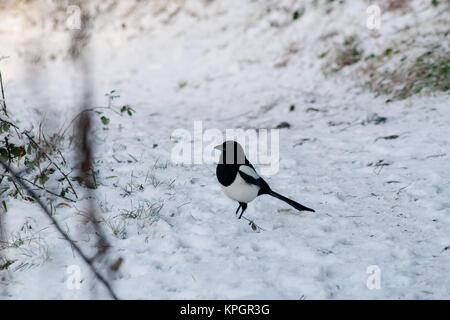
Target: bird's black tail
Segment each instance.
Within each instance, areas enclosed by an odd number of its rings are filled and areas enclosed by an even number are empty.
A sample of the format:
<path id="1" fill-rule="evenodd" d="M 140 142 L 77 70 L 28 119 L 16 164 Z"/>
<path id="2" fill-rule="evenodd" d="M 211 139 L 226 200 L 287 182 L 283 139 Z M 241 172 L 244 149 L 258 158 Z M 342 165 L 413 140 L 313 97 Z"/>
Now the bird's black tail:
<path id="1" fill-rule="evenodd" d="M 281 200 L 287 203 L 293 207 L 300 211 L 309 211 L 314 212 L 316 211 L 312 209 L 304 206 L 290 199 L 283 196 L 271 190 L 270 191 L 266 193 Z"/>

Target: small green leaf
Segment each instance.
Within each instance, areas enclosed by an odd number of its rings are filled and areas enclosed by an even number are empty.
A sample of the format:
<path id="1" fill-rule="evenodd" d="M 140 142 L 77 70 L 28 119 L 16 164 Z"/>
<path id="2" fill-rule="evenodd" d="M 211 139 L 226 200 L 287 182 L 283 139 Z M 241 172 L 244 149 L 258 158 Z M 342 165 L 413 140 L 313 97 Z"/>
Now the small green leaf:
<path id="1" fill-rule="evenodd" d="M 110 119 L 104 116 L 103 116 L 100 118 L 102 122 L 105 126 L 109 124 L 110 120 Z"/>
<path id="2" fill-rule="evenodd" d="M 9 131 L 10 127 L 10 125 L 5 122 L 0 126 L 0 134 L 1 132 L 5 132 Z"/>
<path id="3" fill-rule="evenodd" d="M 130 107 L 125 105 L 125 106 L 122 107 L 120 111 L 121 113 L 126 112 L 127 112 L 128 115 L 131 116 L 133 115 L 133 112 L 135 112 L 134 109 L 133 109 Z"/>
<path id="4" fill-rule="evenodd" d="M 4 148 L 0 148 L 0 155 L 3 160 L 7 160 L 8 158 L 8 153 L 6 149 Z"/>
<path id="5" fill-rule="evenodd" d="M 60 193 L 60 195 L 64 197 L 67 193 L 68 191 L 68 187 L 64 188 L 63 188 Z"/>
<path id="6" fill-rule="evenodd" d="M 178 85 L 180 89 L 182 89 L 187 86 L 188 83 L 185 81 L 181 81 L 183 82 L 179 82 Z"/>
<path id="7" fill-rule="evenodd" d="M 39 182 L 42 186 L 43 185 L 49 180 L 49 178 L 43 171 L 39 177 Z"/>
<path id="8" fill-rule="evenodd" d="M 10 147 L 10 153 L 15 157 L 21 157 L 26 154 L 25 148 L 23 147 L 19 147 L 13 144 L 11 144 Z"/>

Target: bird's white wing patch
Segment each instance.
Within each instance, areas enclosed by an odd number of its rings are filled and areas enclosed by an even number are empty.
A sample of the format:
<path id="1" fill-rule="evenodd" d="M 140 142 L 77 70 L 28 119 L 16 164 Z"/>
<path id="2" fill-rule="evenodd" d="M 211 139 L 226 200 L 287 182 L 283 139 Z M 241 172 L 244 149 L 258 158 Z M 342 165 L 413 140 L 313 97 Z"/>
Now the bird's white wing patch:
<path id="1" fill-rule="evenodd" d="M 241 165 L 239 168 L 239 172 L 240 171 L 256 179 L 260 178 L 260 177 L 254 169 L 250 167 L 245 165 Z"/>
<path id="2" fill-rule="evenodd" d="M 258 195 L 260 188 L 259 186 L 247 183 L 241 176 L 239 173 L 238 173 L 234 182 L 230 185 L 225 188 L 222 184 L 222 189 L 227 196 L 232 199 L 241 202 L 248 203 L 254 200 Z M 250 173 L 245 173 L 248 174 Z"/>

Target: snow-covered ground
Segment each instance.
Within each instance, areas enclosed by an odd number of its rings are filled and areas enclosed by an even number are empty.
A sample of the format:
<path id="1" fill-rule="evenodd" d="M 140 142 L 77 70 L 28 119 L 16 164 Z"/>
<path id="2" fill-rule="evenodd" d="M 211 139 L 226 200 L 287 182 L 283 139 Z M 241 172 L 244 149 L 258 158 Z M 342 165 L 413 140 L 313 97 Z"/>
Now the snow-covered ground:
<path id="1" fill-rule="evenodd" d="M 95 91 L 95 105 L 107 105 L 105 93 L 115 90 L 120 94 L 115 105 L 130 104 L 136 112 L 132 117 L 109 114 L 111 120 L 106 129 L 97 121 L 95 163 L 99 179 L 96 200 L 105 222 L 100 223 L 111 244 L 110 259 L 124 258 L 120 271 L 111 276 L 114 288 L 121 299 L 417 299 L 450 298 L 450 234 L 450 115 L 448 93 L 434 93 L 392 102 L 361 87 L 352 66 L 329 78 L 323 76 L 319 56 L 324 50 L 323 35 L 335 31 L 340 39 L 355 32 L 366 38 L 372 33 L 366 26 L 368 1 L 334 6 L 333 12 L 326 14 L 329 4 L 311 5 L 313 1 L 247 2 L 235 1 L 187 1 L 179 12 L 176 0 L 168 10 L 152 16 L 157 4 L 130 9 L 134 4 L 124 0 L 112 15 L 99 16 L 90 51 L 91 73 Z M 280 130 L 279 171 L 274 175 L 265 177 L 273 189 L 315 209 L 316 213 L 297 213 L 278 200 L 263 196 L 251 203 L 245 215 L 263 229 L 256 233 L 245 220 L 235 218 L 236 203 L 226 198 L 215 178 L 215 164 L 178 165 L 171 162 L 171 153 L 178 140 L 172 135 L 178 128 L 194 133 L 194 121 L 202 121 L 203 129 L 272 128 L 285 121 L 292 127 Z M 23 123 L 37 123 L 45 116 L 50 130 L 70 121 L 77 112 L 82 79 L 73 64 L 62 56 L 67 45 L 67 31 L 20 30 L 6 34 L 4 24 L 0 41 L 0 56 L 10 56 L 0 61 L 10 113 Z M 53 299 L 108 298 L 106 291 L 91 276 L 86 266 L 33 203 L 9 199 L 5 227 L 10 241 L 25 239 L 21 246 L 5 249 L 2 254 L 16 262 L 0 273 L 4 274 L 2 299 Z M 422 9 L 430 1 L 416 1 L 413 13 L 387 12 L 377 36 L 364 42 L 365 49 L 383 50 L 383 38 L 387 42 L 400 35 L 394 31 L 408 23 L 423 28 L 434 18 L 432 11 Z M 59 206 L 55 216 L 67 232 L 87 251 L 94 252 L 93 232 L 80 215 L 88 202 L 84 198 L 71 207 Z M 67 267 L 78 264 L 83 280 L 79 290 L 69 290 Z M 381 280 L 379 289 L 368 289 L 369 266 L 376 266 Z M 121 217 L 121 213 L 146 208 L 141 217 Z M 32 51 L 41 53 L 41 60 L 34 64 L 25 63 Z M 292 7 L 305 13 L 292 23 Z"/>

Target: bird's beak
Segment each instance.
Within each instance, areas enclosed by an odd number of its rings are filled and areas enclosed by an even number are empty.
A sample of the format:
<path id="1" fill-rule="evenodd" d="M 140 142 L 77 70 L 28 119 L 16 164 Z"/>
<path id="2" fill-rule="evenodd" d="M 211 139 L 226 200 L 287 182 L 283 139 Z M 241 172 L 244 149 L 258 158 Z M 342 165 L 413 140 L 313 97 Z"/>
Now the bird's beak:
<path id="1" fill-rule="evenodd" d="M 214 149 L 222 151 L 223 149 L 222 145 L 218 145 L 214 147 Z"/>

